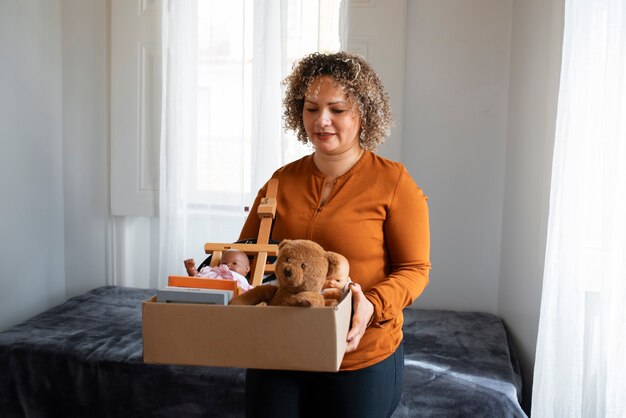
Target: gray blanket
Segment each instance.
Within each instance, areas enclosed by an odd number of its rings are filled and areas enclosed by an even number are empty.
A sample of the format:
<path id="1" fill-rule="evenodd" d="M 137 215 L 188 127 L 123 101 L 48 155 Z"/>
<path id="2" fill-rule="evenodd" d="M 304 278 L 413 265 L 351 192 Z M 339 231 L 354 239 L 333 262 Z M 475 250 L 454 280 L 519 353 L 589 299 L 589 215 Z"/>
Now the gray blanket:
<path id="1" fill-rule="evenodd" d="M 404 392 L 394 417 L 527 417 L 520 406 L 522 386 L 518 361 L 515 351 L 508 341 L 502 321 L 494 315 L 484 313 L 424 310 L 405 310 L 404 336 L 405 368 Z"/>
<path id="2" fill-rule="evenodd" d="M 240 417 L 244 415 L 244 369 L 155 365 L 142 364 L 141 303 L 154 294 L 155 290 L 114 287 L 101 287 L 74 298 L 0 334 L 0 417 L 7 417 Z M 443 311 L 405 310 L 405 389 L 395 417 L 525 417 L 518 404 L 521 387 L 516 360 L 509 348 L 504 328 L 500 320 L 492 315 Z"/>

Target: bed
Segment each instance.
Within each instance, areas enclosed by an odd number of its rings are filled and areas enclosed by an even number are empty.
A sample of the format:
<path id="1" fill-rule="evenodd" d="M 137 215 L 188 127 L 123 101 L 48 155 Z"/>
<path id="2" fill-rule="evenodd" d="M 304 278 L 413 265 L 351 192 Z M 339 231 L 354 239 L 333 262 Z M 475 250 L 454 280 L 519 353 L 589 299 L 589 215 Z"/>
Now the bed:
<path id="1" fill-rule="evenodd" d="M 94 289 L 0 333 L 0 417 L 7 417 L 240 417 L 244 415 L 244 369 L 203 367 L 143 364 L 142 356 L 141 303 L 155 294 L 155 290 L 107 286 Z M 501 320 L 495 316 L 483 313 L 406 309 L 404 331 L 405 368 L 404 391 L 395 417 L 526 417 L 520 406 L 521 382 L 517 358 Z"/>

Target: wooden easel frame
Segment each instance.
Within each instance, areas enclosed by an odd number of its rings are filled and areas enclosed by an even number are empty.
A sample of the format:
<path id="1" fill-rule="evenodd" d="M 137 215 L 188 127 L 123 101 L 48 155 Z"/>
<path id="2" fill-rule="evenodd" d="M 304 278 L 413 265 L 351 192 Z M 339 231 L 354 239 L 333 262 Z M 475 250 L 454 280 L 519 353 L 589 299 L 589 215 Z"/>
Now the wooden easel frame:
<path id="1" fill-rule="evenodd" d="M 235 249 L 240 250 L 253 257 L 253 261 L 251 265 L 251 285 L 256 286 L 262 284 L 263 276 L 266 272 L 274 272 L 274 264 L 267 264 L 267 257 L 277 255 L 278 249 L 278 245 L 274 244 L 269 244 L 271 229 L 276 210 L 276 198 L 278 187 L 278 179 L 269 179 L 266 197 L 262 198 L 257 210 L 258 215 L 261 219 L 259 231 L 256 244 L 242 244 L 206 243 L 204 247 L 206 254 L 212 254 L 210 265 L 215 266 L 219 264 L 223 252 L 229 249 Z"/>

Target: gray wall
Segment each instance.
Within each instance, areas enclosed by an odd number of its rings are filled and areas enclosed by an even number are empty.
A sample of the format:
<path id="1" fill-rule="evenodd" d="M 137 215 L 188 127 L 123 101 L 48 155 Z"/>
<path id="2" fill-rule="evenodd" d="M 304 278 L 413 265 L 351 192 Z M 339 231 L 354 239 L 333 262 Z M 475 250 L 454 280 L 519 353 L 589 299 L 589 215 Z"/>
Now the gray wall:
<path id="1" fill-rule="evenodd" d="M 66 278 L 67 296 L 73 296 L 105 284 L 107 275 L 107 232 L 110 224 L 109 209 L 109 139 L 108 114 L 109 110 L 108 43 L 108 2 L 104 0 L 62 0 L 63 48 L 63 97 L 64 177 Z"/>
<path id="2" fill-rule="evenodd" d="M 549 196 L 559 82 L 563 24 L 563 0 L 520 0 L 514 2 L 510 83 L 506 174 L 498 312 L 505 322 L 514 339 L 520 355 L 525 382 L 524 405 L 528 409 L 531 392 L 539 316 L 548 220 Z"/>
<path id="3" fill-rule="evenodd" d="M 507 110 L 512 0 L 478 0 L 470 1 L 408 1 L 407 26 L 407 63 L 405 87 L 405 115 L 402 161 L 429 197 L 432 262 L 431 281 L 423 296 L 416 301 L 415 307 L 440 308 L 497 313 L 498 299 L 500 248 L 504 188 Z"/>
<path id="4" fill-rule="evenodd" d="M 0 331 L 88 289 L 105 284 L 107 271 L 105 262 L 108 224 L 108 111 L 107 0 L 1 0 L 0 6 L 0 138 L 2 149 L 0 156 L 0 192 L 2 199 L 0 206 Z"/>
<path id="5" fill-rule="evenodd" d="M 455 0 L 417 0 L 408 2 L 403 162 L 428 195 L 431 218 L 432 258 L 431 284 L 413 306 L 420 307 L 492 312 L 502 317 L 518 348 L 525 382 L 524 407 L 529 409 L 542 283 L 550 182 L 550 173 L 555 123 L 562 34 L 563 0 L 477 0 L 460 2 Z"/>
<path id="6" fill-rule="evenodd" d="M 65 299 L 63 170 L 62 103 L 62 59 L 61 8 L 60 1 L 49 0 L 35 1 L 3 0 L 0 4 L 0 137 L 1 144 L 0 161 L 0 194 L 2 198 L 0 205 L 0 330 Z"/>

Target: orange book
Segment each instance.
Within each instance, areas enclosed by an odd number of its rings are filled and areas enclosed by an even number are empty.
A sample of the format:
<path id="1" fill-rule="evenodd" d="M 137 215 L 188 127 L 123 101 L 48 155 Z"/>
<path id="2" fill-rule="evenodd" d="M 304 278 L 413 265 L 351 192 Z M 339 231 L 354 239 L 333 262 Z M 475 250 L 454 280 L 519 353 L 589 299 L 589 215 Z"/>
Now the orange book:
<path id="1" fill-rule="evenodd" d="M 234 295 L 238 295 L 240 293 L 240 289 L 237 285 L 237 281 L 229 279 L 218 279 L 204 278 L 185 276 L 168 276 L 168 285 L 171 286 L 193 288 L 218 289 L 221 290 L 232 290 Z"/>

